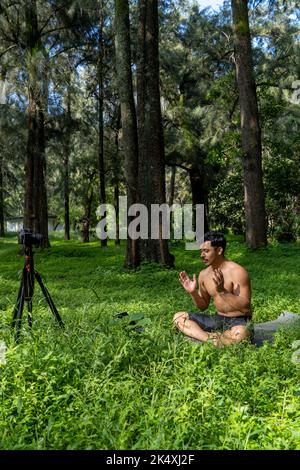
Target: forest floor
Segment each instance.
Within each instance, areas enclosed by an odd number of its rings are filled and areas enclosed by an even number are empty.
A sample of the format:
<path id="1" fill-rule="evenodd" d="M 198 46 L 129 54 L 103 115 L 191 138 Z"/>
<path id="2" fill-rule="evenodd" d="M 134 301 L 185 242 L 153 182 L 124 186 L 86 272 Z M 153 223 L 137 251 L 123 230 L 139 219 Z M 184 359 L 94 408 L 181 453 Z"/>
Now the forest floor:
<path id="1" fill-rule="evenodd" d="M 10 327 L 13 307 L 16 299 L 24 261 L 15 237 L 0 239 L 1 264 L 0 283 L 0 337 L 7 345 L 6 357 L 0 365 L 0 449 L 179 449 L 300 449 L 300 363 L 292 360 L 294 341 L 300 339 L 300 331 L 277 332 L 274 344 L 266 343 L 260 348 L 250 344 L 238 344 L 222 349 L 216 349 L 210 344 L 195 343 L 176 333 L 171 320 L 175 311 L 196 309 L 178 281 L 178 272 L 185 269 L 190 276 L 203 268 L 198 251 L 185 251 L 182 243 L 172 243 L 171 250 L 175 255 L 176 269 L 164 270 L 150 264 L 131 274 L 123 269 L 123 248 L 111 246 L 101 250 L 98 241 L 83 245 L 77 239 L 66 242 L 58 238 L 50 240 L 53 248 L 35 253 L 35 263 L 65 323 L 65 332 L 61 331 L 45 302 L 37 284 L 34 299 L 33 326 L 30 331 L 24 314 L 20 343 L 15 345 Z M 229 237 L 227 256 L 247 268 L 252 280 L 254 322 L 276 319 L 283 310 L 300 313 L 300 244 L 270 244 L 267 248 L 254 252 L 245 247 L 238 237 Z M 113 315 L 125 311 L 131 315 L 120 319 Z"/>

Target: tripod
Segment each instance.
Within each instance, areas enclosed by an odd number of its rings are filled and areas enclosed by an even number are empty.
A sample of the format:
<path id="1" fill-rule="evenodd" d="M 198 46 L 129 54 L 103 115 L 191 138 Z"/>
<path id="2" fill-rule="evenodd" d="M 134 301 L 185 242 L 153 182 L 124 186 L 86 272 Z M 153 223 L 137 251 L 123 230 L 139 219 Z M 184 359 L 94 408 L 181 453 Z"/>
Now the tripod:
<path id="1" fill-rule="evenodd" d="M 41 276 L 34 268 L 32 245 L 25 245 L 25 262 L 22 274 L 21 282 L 16 303 L 13 312 L 12 328 L 16 328 L 15 338 L 16 342 L 19 342 L 20 330 L 25 300 L 27 302 L 28 312 L 28 323 L 31 328 L 32 326 L 32 299 L 34 292 L 34 280 L 36 279 L 52 312 L 62 329 L 64 328 L 64 324 L 47 289 L 43 283 Z"/>

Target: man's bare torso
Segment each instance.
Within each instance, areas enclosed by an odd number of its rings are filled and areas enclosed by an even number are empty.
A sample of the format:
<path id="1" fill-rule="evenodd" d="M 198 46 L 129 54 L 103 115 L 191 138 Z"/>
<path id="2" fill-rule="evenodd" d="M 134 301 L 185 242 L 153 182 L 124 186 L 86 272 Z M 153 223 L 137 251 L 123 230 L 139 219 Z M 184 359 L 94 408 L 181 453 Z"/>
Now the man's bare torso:
<path id="1" fill-rule="evenodd" d="M 202 270 L 199 276 L 199 283 L 202 295 L 209 295 L 213 300 L 218 313 L 221 315 L 231 317 L 245 315 L 251 316 L 251 307 L 242 309 L 238 311 L 233 309 L 232 311 L 226 313 L 222 312 L 222 303 L 219 292 L 217 290 L 216 285 L 213 279 L 214 273 L 214 269 L 210 266 L 203 270 Z M 241 295 L 240 279 L 246 276 L 249 280 L 246 270 L 241 266 L 234 262 L 226 259 L 220 268 L 219 268 L 222 272 L 224 279 L 224 288 L 225 292 L 233 294 L 238 296 Z M 251 296 L 250 280 L 248 281 L 248 292 L 245 293 Z M 244 285 L 243 289 L 245 289 Z"/>

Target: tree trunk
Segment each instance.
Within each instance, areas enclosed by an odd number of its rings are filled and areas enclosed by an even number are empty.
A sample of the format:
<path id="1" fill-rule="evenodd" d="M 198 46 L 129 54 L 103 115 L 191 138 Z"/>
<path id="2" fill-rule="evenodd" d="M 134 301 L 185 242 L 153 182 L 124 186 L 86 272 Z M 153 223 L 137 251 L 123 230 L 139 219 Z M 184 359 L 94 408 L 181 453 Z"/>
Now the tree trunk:
<path id="1" fill-rule="evenodd" d="M 119 207 L 119 196 L 120 192 L 119 188 L 120 176 L 121 169 L 120 168 L 119 143 L 119 135 L 121 123 L 121 113 L 120 106 L 118 106 L 117 111 L 117 120 L 115 132 L 115 143 L 116 157 L 114 160 L 114 176 L 113 180 L 114 188 L 114 205 L 116 213 L 116 233 L 115 246 L 120 246 L 120 230 Z"/>
<path id="2" fill-rule="evenodd" d="M 1 138 L 1 142 L 0 165 L 0 237 L 5 237 L 4 209 L 4 193 L 3 178 L 4 174 L 3 167 L 4 163 L 3 152 L 3 142 Z M 2 120 L 4 119 L 5 111 L 4 111 L 6 102 L 5 85 L 1 91 L 4 95 L 0 96 L 1 113 L 0 120 L 2 125 Z M 0 85 L 5 84 L 7 72 L 5 67 L 2 66 L 0 70 Z"/>
<path id="3" fill-rule="evenodd" d="M 37 54 L 43 52 L 43 47 L 40 39 L 38 26 L 36 0 L 27 0 L 25 9 L 27 34 L 26 39 L 27 63 L 27 69 L 29 77 L 28 90 L 28 129 L 26 153 L 25 166 L 25 190 L 24 213 L 24 227 L 43 235 L 42 247 L 49 247 L 47 198 L 45 182 L 45 169 L 46 171 L 45 152 L 44 116 L 45 94 L 45 82 L 43 66 L 46 63 Z"/>
<path id="4" fill-rule="evenodd" d="M 195 205 L 200 204 L 204 205 L 204 232 L 207 232 L 209 230 L 207 212 L 207 195 L 205 190 L 205 186 L 203 180 L 203 175 L 199 167 L 195 165 L 189 169 L 189 174 L 191 186 L 192 194 L 192 202 L 194 210 L 193 219 L 194 231 L 195 229 Z"/>
<path id="5" fill-rule="evenodd" d="M 28 131 L 26 151 L 25 172 L 25 196 L 24 219 L 24 227 L 36 233 L 42 234 L 43 238 L 41 246 L 46 247 L 50 247 L 48 236 L 48 221 L 47 198 L 44 175 L 46 166 L 45 161 L 45 147 L 44 124 L 44 116 L 41 103 L 33 91 L 29 88 L 28 123 Z"/>
<path id="6" fill-rule="evenodd" d="M 169 253 L 168 241 L 162 238 L 162 220 L 159 221 L 159 240 L 150 238 L 151 211 L 151 204 L 162 204 L 166 202 L 165 195 L 165 169 L 164 146 L 162 120 L 160 102 L 159 77 L 158 21 L 158 0 L 139 0 L 139 9 L 138 48 L 137 78 L 138 112 L 139 169 L 139 180 L 140 202 L 144 204 L 148 210 L 149 227 L 147 240 L 141 240 L 140 247 L 141 260 L 156 262 L 170 268 L 174 263 L 174 256 Z"/>
<path id="7" fill-rule="evenodd" d="M 120 244 L 120 234 L 119 215 L 119 185 L 118 180 L 116 183 L 115 181 L 114 192 L 114 197 L 115 205 L 114 203 L 116 214 L 116 231 L 115 246 L 119 246 Z"/>
<path id="8" fill-rule="evenodd" d="M 174 167 L 171 167 L 171 176 L 170 183 L 169 200 L 169 206 L 171 207 L 173 205 L 175 192 L 175 184 L 176 170 L 176 166 L 172 166 Z"/>
<path id="9" fill-rule="evenodd" d="M 168 204 L 169 202 L 169 207 L 172 207 L 173 203 L 174 203 L 175 187 L 176 170 L 176 166 L 172 166 L 171 169 L 171 175 L 169 193 L 169 197 Z M 172 220 L 171 223 L 171 229 L 170 238 L 173 239 L 174 237 L 174 224 Z"/>
<path id="10" fill-rule="evenodd" d="M 103 36 L 103 17 L 102 12 L 100 16 L 99 29 L 99 39 L 98 44 L 99 48 L 98 53 L 98 115 L 98 140 L 99 144 L 98 155 L 99 179 L 100 188 L 100 205 L 106 204 L 105 172 L 104 157 L 104 125 L 103 116 L 104 96 L 104 92 L 103 88 L 104 84 L 103 75 L 103 49 L 104 45 Z M 107 247 L 107 239 L 101 239 L 101 247 Z M 103 217 L 105 217 L 105 213 Z M 102 3 L 101 8 L 102 10 Z"/>
<path id="11" fill-rule="evenodd" d="M 93 198 L 93 187 L 90 188 L 92 189 L 88 189 L 88 191 L 86 199 L 86 203 L 84 209 L 84 216 L 82 220 L 82 242 L 84 243 L 88 243 L 89 241 L 89 230 L 90 226 L 91 210 Z M 93 185 L 92 184 L 92 181 L 91 181 L 89 186 Z"/>
<path id="12" fill-rule="evenodd" d="M 0 155 L 0 237 L 4 237 L 5 235 L 4 212 L 4 197 L 3 178 L 3 157 L 4 156 Z"/>
<path id="13" fill-rule="evenodd" d="M 69 167 L 70 145 L 71 119 L 71 82 L 70 84 L 71 76 L 70 72 L 67 88 L 67 94 L 66 101 L 67 99 L 66 108 L 66 130 L 64 138 L 64 154 L 63 158 L 64 174 L 64 240 L 70 240 L 70 226 L 69 203 Z"/>
<path id="14" fill-rule="evenodd" d="M 115 32 L 116 65 L 117 71 L 119 97 L 121 109 L 122 136 L 121 141 L 122 150 L 124 154 L 124 162 L 127 197 L 128 208 L 138 202 L 138 153 L 137 130 L 136 115 L 133 94 L 131 67 L 130 30 L 129 19 L 129 6 L 127 0 L 115 0 Z M 127 232 L 126 252 L 124 264 L 126 267 L 135 269 L 139 264 L 138 240 L 132 240 Z M 128 227 L 133 217 L 128 217 L 127 225 Z"/>
<path id="15" fill-rule="evenodd" d="M 66 143 L 65 143 L 64 154 L 64 207 L 64 239 L 66 240 L 70 240 L 70 225 L 69 204 L 69 150 Z"/>
<path id="16" fill-rule="evenodd" d="M 245 203 L 246 231 L 246 242 L 252 248 L 257 248 L 267 244 L 266 227 L 266 219 L 264 193 L 262 173 L 261 136 L 261 132 L 259 122 L 256 88 L 252 59 L 252 53 L 248 14 L 248 4 L 247 0 L 231 0 L 233 19 L 235 58 L 236 74 L 239 91 L 239 100 L 240 104 L 243 160 Z"/>

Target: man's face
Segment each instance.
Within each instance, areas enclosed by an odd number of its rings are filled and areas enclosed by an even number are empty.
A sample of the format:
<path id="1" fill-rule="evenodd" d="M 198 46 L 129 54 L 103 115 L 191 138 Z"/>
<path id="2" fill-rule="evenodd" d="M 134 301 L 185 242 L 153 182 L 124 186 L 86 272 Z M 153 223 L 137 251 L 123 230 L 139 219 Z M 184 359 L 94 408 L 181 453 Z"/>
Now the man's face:
<path id="1" fill-rule="evenodd" d="M 208 266 L 212 264 L 217 260 L 220 255 L 222 255 L 223 249 L 220 247 L 215 247 L 211 246 L 211 241 L 205 241 L 200 247 L 200 255 L 201 257 L 203 262 Z"/>

